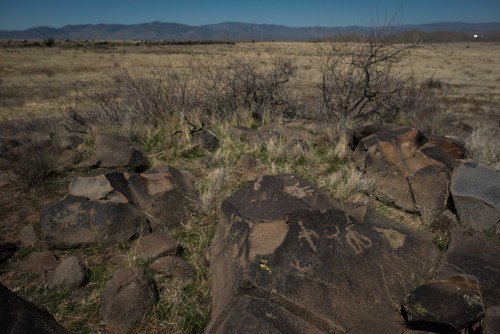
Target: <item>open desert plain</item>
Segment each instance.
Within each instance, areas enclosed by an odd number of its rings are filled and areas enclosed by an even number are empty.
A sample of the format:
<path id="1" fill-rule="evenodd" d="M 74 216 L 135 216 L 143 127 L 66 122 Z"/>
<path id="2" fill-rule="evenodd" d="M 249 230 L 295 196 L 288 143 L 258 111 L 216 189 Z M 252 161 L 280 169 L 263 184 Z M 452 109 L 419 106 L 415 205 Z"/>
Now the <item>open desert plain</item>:
<path id="1" fill-rule="evenodd" d="M 500 300 L 500 203 L 500 42 L 398 44 L 390 42 L 278 42 L 191 44 L 140 41 L 4 40 L 0 44 L 0 282 L 17 295 L 49 311 L 41 315 L 45 333 L 280 333 L 410 333 L 414 330 L 432 330 L 443 333 L 481 328 L 493 334 L 498 327 Z"/>

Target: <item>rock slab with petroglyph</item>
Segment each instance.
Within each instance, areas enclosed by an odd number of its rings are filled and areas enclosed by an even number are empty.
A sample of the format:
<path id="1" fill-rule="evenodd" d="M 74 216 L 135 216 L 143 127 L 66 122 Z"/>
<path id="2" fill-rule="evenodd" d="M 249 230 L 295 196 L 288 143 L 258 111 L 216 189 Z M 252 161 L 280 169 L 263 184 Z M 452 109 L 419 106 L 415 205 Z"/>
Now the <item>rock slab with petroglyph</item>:
<path id="1" fill-rule="evenodd" d="M 367 124 L 354 130 L 351 140 L 351 146 L 354 150 L 354 158 L 359 169 L 365 172 L 368 178 L 375 180 L 377 187 L 376 195 L 381 200 L 409 212 L 418 212 L 427 221 L 432 221 L 443 211 L 447 209 L 451 173 L 458 164 L 458 159 L 464 158 L 465 150 L 461 144 L 445 137 L 427 136 L 414 128 L 372 124 Z"/>
<path id="2" fill-rule="evenodd" d="M 339 204 L 334 202 L 308 181 L 292 175 L 263 176 L 248 187 L 240 190 L 224 201 L 222 208 L 223 219 L 219 224 L 214 240 L 211 258 L 211 269 L 213 277 L 213 315 L 206 333 L 250 333 L 272 329 L 277 332 L 324 332 L 330 330 L 338 332 L 360 333 L 375 332 L 385 333 L 400 332 L 403 327 L 397 305 L 405 293 L 400 281 L 415 282 L 425 278 L 438 256 L 439 251 L 425 236 L 405 228 L 365 207 L 355 217 Z"/>
<path id="3" fill-rule="evenodd" d="M 161 166 L 149 170 L 143 173 L 130 175 L 128 181 L 133 195 L 141 209 L 149 218 L 153 231 L 160 231 L 164 232 L 168 229 L 178 227 L 187 216 L 191 212 L 196 208 L 199 203 L 199 195 L 195 187 L 195 176 L 191 173 L 187 171 L 177 169 L 170 166 Z"/>

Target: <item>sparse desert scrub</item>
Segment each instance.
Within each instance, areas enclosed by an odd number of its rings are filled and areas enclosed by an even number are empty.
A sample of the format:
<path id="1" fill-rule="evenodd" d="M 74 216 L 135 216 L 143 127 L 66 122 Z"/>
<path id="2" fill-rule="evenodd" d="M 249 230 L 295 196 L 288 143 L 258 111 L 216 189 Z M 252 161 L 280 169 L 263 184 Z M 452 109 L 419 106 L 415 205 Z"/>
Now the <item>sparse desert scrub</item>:
<path id="1" fill-rule="evenodd" d="M 18 149 L 22 150 L 18 156 L 11 157 L 14 161 L 13 171 L 20 177 L 22 182 L 29 187 L 37 186 L 38 185 L 52 177 L 63 172 L 62 168 L 59 164 L 58 159 L 60 151 L 56 144 L 52 141 L 36 141 Z"/>
<path id="2" fill-rule="evenodd" d="M 292 60 L 278 55 L 269 54 L 269 65 L 262 65 L 258 58 L 250 56 L 244 57 L 236 57 L 232 55 L 222 59 L 219 64 L 207 63 L 207 61 L 199 62 L 197 66 L 200 73 L 201 91 L 201 110 L 220 119 L 231 119 L 234 115 L 244 111 L 251 111 L 256 119 L 261 119 L 267 116 L 273 117 L 281 116 L 285 113 L 294 113 L 296 106 L 296 100 L 293 80 L 297 70 L 296 66 Z"/>
<path id="3" fill-rule="evenodd" d="M 346 130 L 356 124 L 350 117 L 334 119 L 325 130 L 323 143 L 303 145 L 288 138 L 289 133 L 279 115 L 298 106 L 308 106 L 311 118 L 321 115 L 321 110 L 315 109 L 318 101 L 306 100 L 322 77 L 317 70 L 318 56 L 310 43 L 264 43 L 215 46 L 159 46 L 122 49 L 110 47 L 105 49 L 60 49 L 58 43 L 53 47 L 12 53 L 7 49 L 0 50 L 3 62 L 1 87 L 12 97 L 0 104 L 0 117 L 10 120 L 21 115 L 58 115 L 60 102 L 52 88 L 60 86 L 62 92 L 71 91 L 74 80 L 80 83 L 78 111 L 98 112 L 88 135 L 87 147 L 91 146 L 93 131 L 101 131 L 126 134 L 142 146 L 153 166 L 168 164 L 180 169 L 188 169 L 197 175 L 197 187 L 202 197 L 202 207 L 198 213 L 187 218 L 180 227 L 169 232 L 184 245 L 183 258 L 195 269 L 196 279 L 192 282 L 181 281 L 173 282 L 155 276 L 161 301 L 133 331 L 141 333 L 170 332 L 202 332 L 210 313 L 210 282 L 207 254 L 218 218 L 217 211 L 221 203 L 231 192 L 252 182 L 252 174 L 239 174 L 237 163 L 242 153 L 257 157 L 259 164 L 258 173 L 291 173 L 303 176 L 320 186 L 327 193 L 342 201 L 354 192 L 372 192 L 373 186 L 349 162 L 350 150 L 347 145 Z M 466 50 L 462 45 L 445 46 L 458 50 L 447 64 L 441 53 L 443 46 L 412 48 L 416 92 L 407 91 L 402 98 L 412 98 L 413 109 L 403 115 L 407 123 L 432 132 L 437 122 L 428 116 L 448 111 L 470 114 L 469 103 L 479 106 L 477 117 L 487 117 L 483 111 L 498 103 L 500 89 L 499 72 L 490 62 L 491 73 L 464 79 L 453 73 L 453 69 L 465 66 L 465 61 L 497 56 L 499 46 L 495 44 L 478 45 Z M 109 254 L 123 262 L 106 267 L 89 260 L 90 284 L 84 289 L 83 298 L 75 302 L 80 295 L 32 288 L 43 285 L 43 277 L 10 277 L 2 274 L 1 278 L 13 286 L 25 297 L 32 297 L 51 310 L 72 332 L 85 333 L 102 331 L 98 310 L 102 290 L 114 269 L 123 263 L 129 265 L 127 250 L 100 248 L 103 257 Z M 498 169 L 499 156 L 492 133 L 476 128 L 467 145 L 471 157 Z M 23 194 L 13 210 L 21 211 L 28 207 L 38 210 L 66 192 L 68 179 L 57 185 L 64 190 L 52 191 L 50 183 L 43 183 L 45 194 L 35 188 L 31 194 Z M 257 128 L 273 122 L 282 135 L 272 136 L 261 143 L 244 143 L 232 137 L 229 130 L 234 125 Z M 198 127 L 203 123 L 220 139 L 220 147 L 214 152 L 209 152 L 190 143 L 190 126 L 186 120 Z M 377 210 L 418 230 L 423 228 L 419 218 L 381 204 Z M 210 70 L 216 80 L 190 85 L 190 81 L 207 75 Z M 428 77 L 443 83 L 441 90 L 425 86 Z M 94 101 L 91 95 L 83 95 L 83 86 L 94 89 L 100 99 Z M 479 60 L 466 65 L 475 70 L 485 70 Z M 260 120 L 253 120 L 252 112 L 264 112 Z M 99 106 L 104 103 L 104 107 L 114 106 L 108 115 Z M 71 104 L 75 108 L 76 92 L 72 91 Z M 23 90 L 40 94 L 11 93 Z M 402 63 L 393 67 L 397 74 Z M 30 223 L 37 224 L 35 214 Z M 291 56 L 292 61 L 287 64 L 285 59 Z M 106 106 L 108 95 L 112 102 Z M 56 73 L 51 78 L 46 73 Z M 95 90 L 102 87 L 110 90 Z"/>
<path id="4" fill-rule="evenodd" d="M 500 136 L 498 129 L 483 125 L 475 128 L 471 134 L 467 138 L 465 142 L 466 146 L 468 159 L 478 162 L 497 170 L 500 170 L 500 148 L 498 144 L 498 140 Z"/>
<path id="5" fill-rule="evenodd" d="M 320 98 L 328 118 L 333 119 L 345 118 L 362 119 L 376 117 L 380 119 L 395 118 L 398 114 L 407 110 L 404 97 L 411 78 L 411 74 L 396 68 L 397 64 L 402 65 L 407 63 L 410 51 L 416 44 L 395 44 L 383 29 L 374 29 L 372 34 L 358 43 L 340 43 L 318 44 L 319 56 L 318 64 L 321 80 L 317 85 L 321 96 Z"/>

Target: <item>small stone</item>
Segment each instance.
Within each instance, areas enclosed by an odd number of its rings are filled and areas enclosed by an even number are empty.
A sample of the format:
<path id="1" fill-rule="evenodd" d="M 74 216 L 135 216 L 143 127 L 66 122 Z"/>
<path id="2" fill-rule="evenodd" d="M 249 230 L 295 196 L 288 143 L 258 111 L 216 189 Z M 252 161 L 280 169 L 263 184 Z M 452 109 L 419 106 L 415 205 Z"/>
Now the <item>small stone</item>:
<path id="1" fill-rule="evenodd" d="M 52 271 L 58 266 L 59 262 L 56 257 L 52 252 L 48 251 L 41 252 L 36 252 L 29 255 L 26 259 L 23 264 L 23 268 L 26 270 L 31 270 L 43 272 L 48 271 Z"/>
<path id="2" fill-rule="evenodd" d="M 422 285 L 418 287 L 403 301 L 401 311 L 407 325 L 411 330 L 424 330 L 439 333 L 457 333 L 462 330 L 472 328 L 472 326 L 481 321 L 484 309 L 478 281 L 474 276 L 462 275 L 457 275 L 445 280 L 437 280 Z"/>
<path id="3" fill-rule="evenodd" d="M 153 232 L 140 239 L 137 241 L 135 250 L 138 257 L 147 260 L 153 260 L 160 257 L 168 255 L 176 255 L 180 250 L 180 246 L 179 242 L 172 238 L 168 235 L 164 233 L 160 232 Z"/>
<path id="4" fill-rule="evenodd" d="M 238 163 L 244 170 L 249 171 L 254 171 L 258 164 L 258 163 L 257 159 L 253 156 L 248 154 L 243 154 L 240 158 Z"/>
<path id="5" fill-rule="evenodd" d="M 31 225 L 27 225 L 29 226 L 26 226 L 21 230 L 19 238 L 24 247 L 31 247 L 35 245 L 38 239 L 33 226 Z"/>
<path id="6" fill-rule="evenodd" d="M 214 151 L 218 148 L 219 144 L 219 141 L 215 135 L 210 132 L 206 131 L 201 131 L 193 134 L 191 140 L 191 144 L 199 146 L 209 151 Z"/>
<path id="7" fill-rule="evenodd" d="M 86 272 L 84 267 L 79 260 L 74 255 L 63 260 L 55 269 L 51 274 L 48 279 L 48 288 L 54 288 L 61 287 L 71 289 L 76 289 L 84 285 L 86 280 Z"/>
<path id="8" fill-rule="evenodd" d="M 80 158 L 80 153 L 70 150 L 63 150 L 59 156 L 58 161 L 60 165 L 69 166 L 73 165 L 79 162 Z"/>
<path id="9" fill-rule="evenodd" d="M 115 190 L 113 185 L 109 179 L 107 173 L 95 176 L 88 176 L 84 177 L 80 176 L 75 177 L 70 183 L 69 188 L 69 193 L 72 195 L 85 197 L 91 200 L 109 200 L 115 203 L 128 203 L 127 198 L 121 193 Z M 123 174 L 119 173 L 115 173 L 122 177 L 124 183 L 125 183 Z"/>
<path id="10" fill-rule="evenodd" d="M 142 318 L 154 304 L 157 297 L 153 282 L 141 269 L 135 267 L 121 270 L 115 273 L 109 282 L 104 293 L 101 303 L 101 314 L 105 323 L 115 330 L 124 332 L 136 322 Z"/>
<path id="11" fill-rule="evenodd" d="M 186 261 L 181 258 L 172 256 L 167 256 L 158 259 L 151 264 L 150 268 L 157 271 L 164 273 L 167 277 L 177 279 L 194 279 L 196 276 L 192 268 Z"/>

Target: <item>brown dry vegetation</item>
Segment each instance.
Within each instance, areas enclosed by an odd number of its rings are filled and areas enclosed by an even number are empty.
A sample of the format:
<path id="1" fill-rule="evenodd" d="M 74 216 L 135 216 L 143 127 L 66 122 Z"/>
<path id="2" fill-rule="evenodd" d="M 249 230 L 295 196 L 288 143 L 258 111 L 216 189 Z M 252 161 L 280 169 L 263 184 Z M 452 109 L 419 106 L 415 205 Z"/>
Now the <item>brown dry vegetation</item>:
<path id="1" fill-rule="evenodd" d="M 67 95 L 74 94 L 73 85 L 75 81 L 83 82 L 98 81 L 115 74 L 121 69 L 149 70 L 154 66 L 171 65 L 176 68 L 187 68 L 193 60 L 216 65 L 225 57 L 254 59 L 262 65 L 269 65 L 272 57 L 286 57 L 292 59 L 296 65 L 301 89 L 306 93 L 319 82 L 318 61 L 318 47 L 312 43 L 243 43 L 235 45 L 149 46 L 119 46 L 100 48 L 83 47 L 79 48 L 54 47 L 50 48 L 20 48 L 6 47 L 0 48 L 0 121 L 22 118 L 43 117 L 59 115 L 68 101 Z M 420 45 L 411 52 L 410 69 L 407 62 L 398 70 L 406 72 L 413 71 L 417 82 L 422 84 L 431 78 L 442 83 L 442 98 L 448 112 L 467 118 L 494 120 L 499 121 L 500 84 L 500 43 L 445 43 Z"/>
<path id="2" fill-rule="evenodd" d="M 105 93 L 108 84 L 125 71 L 134 77 L 162 67 L 172 69 L 179 73 L 190 73 L 188 87 L 204 86 L 202 71 L 218 69 L 229 60 L 247 61 L 259 68 L 272 68 L 276 59 L 289 59 L 296 68 L 291 93 L 299 100 L 306 113 L 314 113 L 319 107 L 316 88 L 321 79 L 319 46 L 312 43 L 244 43 L 232 45 L 151 45 L 128 43 L 84 44 L 80 47 L 59 42 L 55 47 L 0 47 L 0 139 L 34 137 L 47 138 L 48 131 L 61 132 L 61 124 L 69 108 L 75 108 L 77 91 L 79 95 L 78 110 L 99 107 L 81 89 L 86 85 Z M 189 129 L 178 115 L 158 124 L 127 124 L 108 128 L 104 131 L 125 133 L 140 143 L 153 165 L 168 164 L 178 168 L 192 170 L 198 177 L 197 186 L 202 199 L 203 212 L 185 221 L 183 227 L 171 232 L 186 248 L 185 259 L 195 268 L 198 278 L 194 283 L 177 282 L 173 284 L 156 277 L 161 301 L 133 331 L 142 333 L 171 332 L 199 332 L 205 327 L 210 310 L 209 302 L 210 284 L 206 260 L 208 247 L 217 221 L 217 211 L 221 201 L 233 191 L 249 183 L 256 175 L 243 172 L 236 166 L 241 154 L 251 154 L 261 161 L 258 173 L 295 173 L 310 179 L 335 198 L 345 200 L 354 192 L 370 192 L 373 185 L 355 170 L 348 157 L 344 135 L 349 119 L 331 123 L 324 134 L 327 145 L 305 151 L 298 145 L 291 150 L 286 138 L 271 139 L 262 145 L 237 141 L 228 133 L 231 125 L 258 126 L 248 114 L 209 125 L 220 141 L 220 148 L 212 154 L 189 147 Z M 472 157 L 499 169 L 497 139 L 500 116 L 500 43 L 420 44 L 411 50 L 409 61 L 398 64 L 397 73 L 414 74 L 415 86 L 432 95 L 431 103 L 440 103 L 439 113 L 420 125 L 425 125 L 427 130 L 443 134 L 451 121 L 463 121 L 476 129 L 466 140 Z M 87 287 L 75 293 L 43 289 L 44 276 L 18 271 L 1 272 L 0 280 L 20 294 L 47 307 L 63 325 L 78 333 L 102 332 L 105 328 L 100 321 L 98 308 L 101 294 L 114 269 L 124 265 L 146 266 L 137 262 L 128 244 L 120 247 L 98 247 L 69 251 L 86 260 L 90 271 L 90 281 Z M 15 241 L 21 227 L 31 224 L 37 227 L 40 209 L 64 195 L 74 171 L 58 171 L 53 178 L 30 187 L 21 185 L 21 178 L 10 173 L 0 173 L 0 221 L 4 221 L 3 238 Z M 422 229 L 425 225 L 419 218 L 381 204 L 377 210 L 415 229 Z M 20 261 L 36 249 L 21 248 L 13 262 Z M 92 147 L 92 131 L 103 131 L 97 125 L 86 137 L 88 147 Z M 171 134 L 181 129 L 180 145 L 172 140 Z M 211 163 L 200 163 L 200 157 L 210 156 Z M 414 124 L 412 120 L 402 117 L 397 122 Z M 197 114 L 191 120 L 197 123 L 204 116 Z M 68 252 L 60 252 L 59 256 L 64 257 Z"/>

